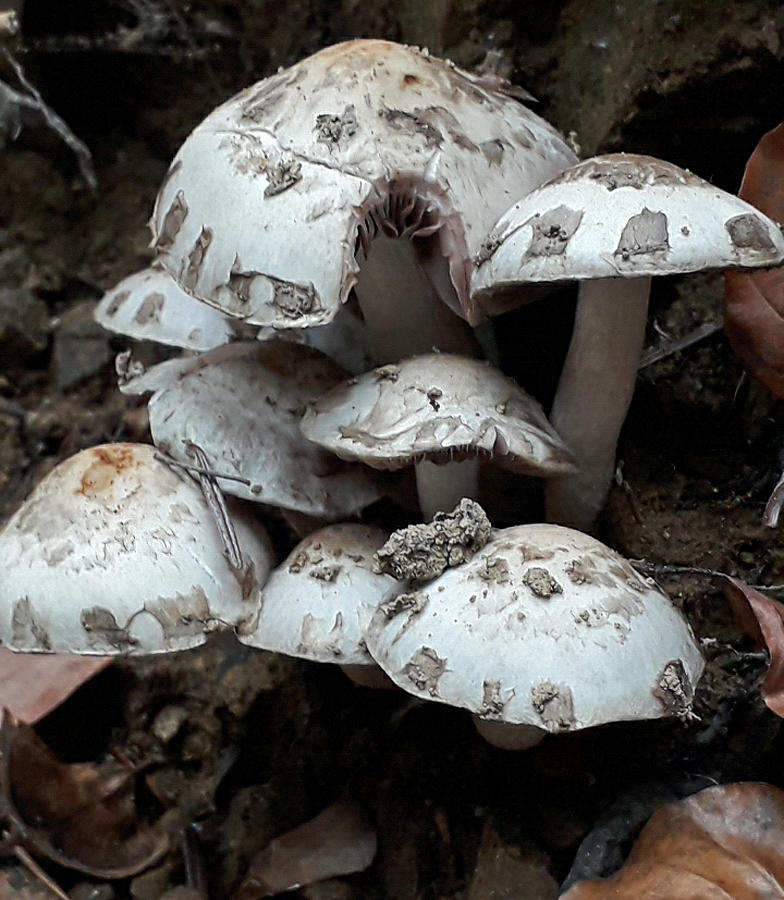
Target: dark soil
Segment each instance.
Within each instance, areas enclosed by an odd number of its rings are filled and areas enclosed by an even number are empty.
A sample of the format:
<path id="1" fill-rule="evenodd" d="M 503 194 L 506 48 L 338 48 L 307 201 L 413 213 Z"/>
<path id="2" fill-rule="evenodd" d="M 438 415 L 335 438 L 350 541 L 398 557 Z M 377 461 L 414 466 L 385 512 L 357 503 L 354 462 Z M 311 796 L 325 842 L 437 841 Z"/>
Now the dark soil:
<path id="1" fill-rule="evenodd" d="M 465 0 L 451 3 L 224 0 L 125 2 L 27 0 L 22 19 L 23 44 L 11 47 L 42 94 L 92 150 L 98 179 L 97 193 L 89 192 L 69 151 L 46 129 L 26 129 L 2 151 L 0 173 L 0 523 L 58 461 L 84 447 L 111 440 L 149 440 L 144 410 L 130 405 L 116 390 L 112 357 L 126 342 L 93 331 L 88 314 L 103 291 L 148 262 L 146 219 L 168 163 L 186 134 L 213 106 L 241 87 L 331 41 L 361 35 L 416 41 L 472 66 L 494 47 L 502 48 L 517 79 L 541 98 L 538 110 L 580 143 L 585 154 L 613 149 L 652 153 L 689 167 L 727 190 L 736 190 L 747 158 L 757 141 L 781 116 L 784 11 L 779 3 L 575 0 L 550 3 Z M 723 782 L 754 778 L 783 786 L 779 722 L 758 697 L 765 661 L 737 631 L 718 583 L 692 575 L 662 580 L 703 641 L 710 662 L 694 708 L 700 720 L 615 725 L 554 738 L 523 754 L 496 750 L 481 741 L 465 713 L 353 686 L 338 669 L 277 658 L 224 641 L 169 658 L 118 662 L 41 724 L 39 731 L 66 760 L 92 759 L 117 746 L 133 761 L 147 763 L 141 800 L 148 814 L 168 813 L 174 831 L 195 824 L 215 897 L 229 896 L 257 849 L 341 797 L 360 801 L 378 828 L 380 852 L 371 870 L 302 892 L 312 900 L 427 897 L 553 896 L 554 886 L 525 894 L 519 880 L 523 863 L 562 882 L 580 842 L 607 805 L 652 783 L 654 797 L 694 790 L 693 775 Z M 783 408 L 745 378 L 720 329 L 697 343 L 642 369 L 619 451 L 618 477 L 600 522 L 600 537 L 630 558 L 720 570 L 756 584 L 784 582 L 784 556 L 779 533 L 760 524 L 762 508 L 780 472 L 784 435 Z M 565 343 L 573 298 L 567 290 L 544 308 L 510 316 L 499 329 L 499 342 L 510 371 L 546 402 Z M 649 347 L 663 347 L 706 322 L 721 323 L 722 281 L 718 276 L 694 276 L 657 284 L 651 310 Z M 115 895 L 154 898 L 186 877 L 177 855 L 157 883 L 117 884 Z M 181 722 L 173 737 L 154 725 L 163 712 Z M 508 867 L 490 866 L 500 849 L 512 853 Z M 0 75 L 13 83 L 13 74 L 0 58 Z M 541 351 L 544 330 L 555 335 Z M 281 545 L 292 539 L 279 527 Z"/>

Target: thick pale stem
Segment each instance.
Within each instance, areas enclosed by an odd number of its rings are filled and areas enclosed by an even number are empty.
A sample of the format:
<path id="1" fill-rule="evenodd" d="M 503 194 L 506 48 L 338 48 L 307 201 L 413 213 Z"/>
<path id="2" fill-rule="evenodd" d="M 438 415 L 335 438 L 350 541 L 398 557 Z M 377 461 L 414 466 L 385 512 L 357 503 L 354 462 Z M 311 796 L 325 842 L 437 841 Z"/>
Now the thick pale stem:
<path id="1" fill-rule="evenodd" d="M 576 456 L 579 467 L 574 474 L 547 480 L 545 487 L 546 520 L 586 531 L 590 529 L 606 498 L 614 471 L 617 441 L 632 398 L 645 333 L 650 285 L 650 278 L 618 279 L 591 280 L 581 284 L 572 339 L 560 378 L 551 414 L 552 424 Z"/>
<path id="2" fill-rule="evenodd" d="M 481 359 L 482 353 L 470 326 L 445 304 L 421 265 L 412 242 L 404 238 L 391 238 L 380 232 L 373 240 L 367 260 L 363 262 L 355 289 L 367 330 L 370 350 L 378 366 L 438 350 Z M 436 511 L 451 511 L 463 497 L 478 499 L 478 462 L 468 461 L 437 466 L 429 462 L 417 463 L 416 473 L 419 502 L 423 517 L 428 521 Z M 439 281 L 448 282 L 447 271 Z M 442 265 L 447 269 L 445 258 Z"/>
<path id="3" fill-rule="evenodd" d="M 475 726 L 480 735 L 490 744 L 500 749 L 517 751 L 527 749 L 538 744 L 547 736 L 548 732 L 534 725 L 522 724 L 510 724 L 498 721 L 484 719 L 474 715 L 472 718 Z"/>
<path id="4" fill-rule="evenodd" d="M 373 239 L 368 258 L 362 263 L 355 289 L 366 327 L 371 351 L 378 366 L 438 350 L 476 358 L 481 356 L 477 341 L 469 325 L 447 307 L 438 294 L 419 261 L 412 241 L 405 238 L 390 238 L 381 232 Z"/>
<path id="5" fill-rule="evenodd" d="M 437 512 L 451 512 L 463 498 L 478 499 L 479 491 L 479 474 L 480 462 L 479 457 L 465 460 L 438 465 L 428 461 L 419 462 L 416 467 L 416 478 L 420 508 L 423 518 L 429 522 Z"/>

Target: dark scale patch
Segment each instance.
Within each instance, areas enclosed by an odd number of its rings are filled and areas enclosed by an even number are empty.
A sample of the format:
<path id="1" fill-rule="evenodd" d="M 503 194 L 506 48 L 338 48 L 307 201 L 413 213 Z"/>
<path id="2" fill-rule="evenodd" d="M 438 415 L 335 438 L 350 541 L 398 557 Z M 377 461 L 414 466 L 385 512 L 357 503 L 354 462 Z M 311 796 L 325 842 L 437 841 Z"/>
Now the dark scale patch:
<path id="1" fill-rule="evenodd" d="M 183 191 L 178 191 L 172 203 L 164 217 L 160 230 L 156 238 L 155 246 L 158 252 L 165 252 L 171 248 L 188 214 L 188 208 Z"/>
<path id="2" fill-rule="evenodd" d="M 212 230 L 206 227 L 202 227 L 201 231 L 189 253 L 187 258 L 187 262 L 181 277 L 182 285 L 185 290 L 194 290 L 199 280 L 207 251 L 212 241 L 213 235 Z"/>
<path id="3" fill-rule="evenodd" d="M 625 262 L 636 256 L 663 256 L 670 250 L 667 227 L 667 216 L 661 212 L 653 212 L 646 207 L 642 212 L 630 218 L 623 230 L 617 247 L 613 254 Z"/>
<path id="4" fill-rule="evenodd" d="M 419 690 L 426 690 L 433 696 L 437 696 L 438 690 L 438 681 L 446 670 L 446 660 L 439 657 L 433 648 L 423 646 L 413 655 L 402 671 Z"/>
<path id="5" fill-rule="evenodd" d="M 338 144 L 341 140 L 350 138 L 358 131 L 358 124 L 354 104 L 346 106 L 343 112 L 340 116 L 332 114 L 321 114 L 317 116 L 315 128 L 317 135 L 317 142 L 328 144 Z"/>
<path id="6" fill-rule="evenodd" d="M 128 650 L 137 644 L 136 640 L 131 637 L 127 629 L 120 626 L 112 612 L 105 608 L 97 606 L 82 610 L 80 618 L 82 626 L 88 635 L 88 640 L 91 645 L 103 647 L 107 646 L 119 650 Z"/>
<path id="7" fill-rule="evenodd" d="M 112 317 L 116 315 L 122 306 L 130 296 L 130 291 L 120 291 L 115 295 L 106 308 L 106 315 Z"/>
<path id="8" fill-rule="evenodd" d="M 572 210 L 562 205 L 545 213 L 533 217 L 524 224 L 531 226 L 533 232 L 531 243 L 527 251 L 528 256 L 538 257 L 562 255 L 565 251 L 569 241 L 580 225 L 583 215 L 581 211 Z"/>
<path id="9" fill-rule="evenodd" d="M 290 188 L 302 179 L 301 164 L 295 160 L 280 160 L 274 163 L 268 163 L 266 170 L 268 183 L 264 191 L 264 197 L 270 197 L 277 196 Z"/>
<path id="10" fill-rule="evenodd" d="M 548 682 L 542 682 L 531 689 L 532 704 L 540 718 L 543 725 L 549 732 L 556 732 L 570 729 L 575 723 L 572 692 L 569 687 Z"/>
<path id="11" fill-rule="evenodd" d="M 30 647 L 31 640 L 37 649 L 49 651 L 52 646 L 50 637 L 44 628 L 37 622 L 33 612 L 32 604 L 27 597 L 15 603 L 12 619 L 12 638 L 14 647 Z"/>
<path id="12" fill-rule="evenodd" d="M 763 254 L 776 253 L 776 248 L 766 228 L 757 216 L 752 213 L 748 213 L 731 218 L 724 225 L 734 246 L 740 249 L 755 251 Z"/>
<path id="13" fill-rule="evenodd" d="M 320 307 L 319 297 L 313 284 L 304 285 L 280 280 L 268 277 L 273 284 L 273 303 L 285 317 L 293 319 L 316 312 Z"/>
<path id="14" fill-rule="evenodd" d="M 493 139 L 482 143 L 479 148 L 489 163 L 495 165 L 500 165 L 503 159 L 505 146 L 504 142 L 499 139 Z"/>
<path id="15" fill-rule="evenodd" d="M 161 320 L 161 313 L 165 304 L 165 297 L 159 293 L 153 293 L 146 297 L 134 315 L 134 320 L 140 325 L 144 326 L 152 323 L 159 324 Z"/>
<path id="16" fill-rule="evenodd" d="M 504 710 L 509 698 L 503 700 L 501 696 L 501 681 L 483 681 L 483 695 L 482 708 L 477 714 L 483 718 L 492 719 L 503 719 Z M 514 691 L 512 691 L 510 697 L 514 695 Z"/>
<path id="17" fill-rule="evenodd" d="M 562 593 L 562 587 L 544 567 L 531 567 L 526 572 L 522 579 L 523 583 L 533 592 L 535 596 L 544 599 L 549 599 L 552 595 Z"/>
<path id="18" fill-rule="evenodd" d="M 423 137 L 427 146 L 439 146 L 443 140 L 443 136 L 440 130 L 413 113 L 407 111 L 390 109 L 385 109 L 379 112 L 380 116 L 386 119 L 389 124 L 397 130 L 404 131 L 414 135 L 419 135 Z"/>

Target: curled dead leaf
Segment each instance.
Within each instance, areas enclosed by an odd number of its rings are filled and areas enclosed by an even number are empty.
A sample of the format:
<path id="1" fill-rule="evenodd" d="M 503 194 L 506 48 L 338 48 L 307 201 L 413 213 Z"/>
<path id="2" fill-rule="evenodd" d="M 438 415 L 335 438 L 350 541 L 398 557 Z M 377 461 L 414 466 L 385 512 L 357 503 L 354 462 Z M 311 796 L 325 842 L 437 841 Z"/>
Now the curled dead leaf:
<path id="1" fill-rule="evenodd" d="M 275 839 L 252 859 L 247 875 L 235 893 L 235 900 L 259 900 L 336 876 L 359 872 L 370 866 L 377 849 L 377 834 L 356 805 L 340 801 L 327 808 L 312 819 Z"/>
<path id="2" fill-rule="evenodd" d="M 784 604 L 761 593 L 739 579 L 725 575 L 725 590 L 730 600 L 739 627 L 759 644 L 767 649 L 770 655 L 770 663 L 762 687 L 763 700 L 770 709 L 779 716 L 784 718 Z"/>
<path id="3" fill-rule="evenodd" d="M 725 275 L 725 329 L 734 351 L 751 376 L 760 382 L 779 398 L 784 398 L 784 267 L 750 273 L 729 270 Z M 739 193 L 740 197 L 753 205 L 779 223 L 784 222 L 784 123 L 763 136 L 748 162 Z"/>
<path id="4" fill-rule="evenodd" d="M 678 802 L 660 807 L 643 829 L 624 866 L 611 878 L 579 882 L 561 896 L 561 900 L 639 900 L 643 898 L 667 900 L 778 900 L 784 896 L 784 791 L 767 784 L 741 783 L 708 788 Z"/>
<path id="5" fill-rule="evenodd" d="M 60 762 L 30 726 L 19 722 L 5 709 L 0 730 L 0 782 L 9 843 L 20 845 L 34 855 L 98 878 L 111 879 L 130 877 L 151 866 L 169 849 L 166 835 L 139 820 L 135 806 L 131 774 L 116 767 L 112 770 L 85 763 L 67 765 Z"/>

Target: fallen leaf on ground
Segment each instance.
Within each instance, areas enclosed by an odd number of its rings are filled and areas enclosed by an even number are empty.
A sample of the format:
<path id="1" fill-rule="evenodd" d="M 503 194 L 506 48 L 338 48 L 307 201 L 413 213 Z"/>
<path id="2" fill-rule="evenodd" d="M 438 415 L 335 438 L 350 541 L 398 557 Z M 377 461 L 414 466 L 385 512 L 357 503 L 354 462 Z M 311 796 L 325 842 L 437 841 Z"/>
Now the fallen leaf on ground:
<path id="1" fill-rule="evenodd" d="M 112 879 L 129 877 L 149 867 L 168 850 L 168 838 L 153 827 L 139 821 L 134 800 L 132 774 L 113 761 L 104 766 L 82 763 L 62 764 L 30 726 L 19 722 L 6 710 L 0 728 L 0 780 L 9 844 L 17 843 L 34 855 L 99 878 Z"/>
<path id="2" fill-rule="evenodd" d="M 734 351 L 748 372 L 779 398 L 784 398 L 784 267 L 750 273 L 733 271 L 725 272 L 725 329 Z M 748 162 L 738 195 L 780 224 L 784 221 L 784 123 L 763 136 Z"/>
<path id="3" fill-rule="evenodd" d="M 624 866 L 611 878 L 579 882 L 561 896 L 561 900 L 714 900 L 782 900 L 784 893 L 784 792 L 770 785 L 755 783 L 741 783 L 708 788 L 676 803 L 663 806 L 654 814 L 639 836 Z"/>
<path id="4" fill-rule="evenodd" d="M 341 802 L 332 805 L 309 821 L 275 839 L 252 860 L 246 877 L 237 890 L 234 900 L 259 900 L 336 876 L 362 871 L 369 867 L 376 853 L 377 841 L 375 830 L 368 824 L 358 807 L 353 804 Z"/>
<path id="5" fill-rule="evenodd" d="M 762 687 L 763 700 L 770 709 L 779 716 L 784 718 L 784 604 L 764 595 L 741 580 L 725 575 L 726 589 L 739 627 L 759 644 L 767 649 L 770 655 L 770 663 Z"/>
<path id="6" fill-rule="evenodd" d="M 0 709 L 6 708 L 19 720 L 34 724 L 63 703 L 72 693 L 111 663 L 112 659 L 108 657 L 83 657 L 67 654 L 32 654 L 16 653 L 5 648 L 0 648 Z"/>

